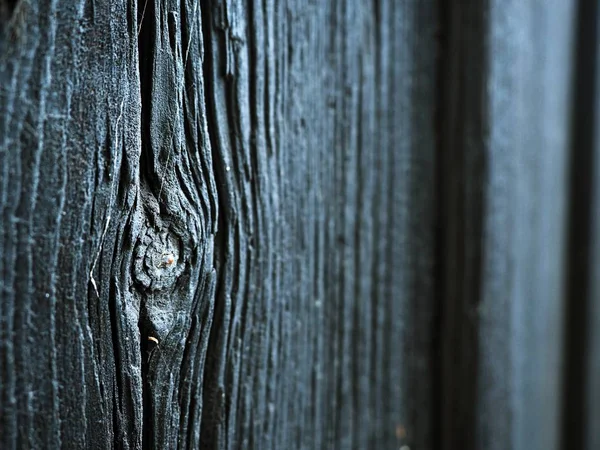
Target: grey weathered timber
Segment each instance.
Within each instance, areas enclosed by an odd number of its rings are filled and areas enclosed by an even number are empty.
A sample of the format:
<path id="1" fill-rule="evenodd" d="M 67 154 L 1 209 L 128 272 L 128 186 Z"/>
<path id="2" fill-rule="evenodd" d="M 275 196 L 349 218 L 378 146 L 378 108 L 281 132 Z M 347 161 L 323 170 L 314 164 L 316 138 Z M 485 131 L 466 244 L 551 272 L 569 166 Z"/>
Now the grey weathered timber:
<path id="1" fill-rule="evenodd" d="M 449 35 L 444 53 L 446 59 L 445 104 L 442 143 L 442 203 L 444 222 L 444 285 L 442 292 L 444 350 L 443 391 L 443 449 L 559 449 L 560 420 L 563 306 L 567 212 L 571 75 L 574 45 L 574 6 L 569 2 L 487 1 L 464 2 L 448 9 Z"/>
<path id="2" fill-rule="evenodd" d="M 436 450 L 597 448 L 600 429 L 600 300 L 600 196 L 597 112 L 597 3 L 584 1 L 504 0 L 0 0 L 0 449 L 147 449 L 369 449 Z"/>
<path id="3" fill-rule="evenodd" d="M 202 442 L 238 448 L 284 448 L 289 445 L 305 448 L 390 448 L 408 443 L 427 448 L 433 443 L 433 293 L 434 97 L 436 4 L 384 2 L 371 5 L 357 2 L 265 2 L 261 5 L 228 2 L 212 5 L 203 16 L 206 100 L 220 207 L 217 263 L 220 273 L 205 381 L 207 403 L 202 418 Z"/>
<path id="4" fill-rule="evenodd" d="M 302 448 L 395 447 L 407 443 L 426 448 L 433 442 L 435 372 L 433 367 L 434 99 L 437 18 L 435 3 L 289 2 L 93 2 L 19 1 L 3 22 L 1 118 L 1 338 L 2 350 L 0 436 L 1 448 L 178 448 Z"/>

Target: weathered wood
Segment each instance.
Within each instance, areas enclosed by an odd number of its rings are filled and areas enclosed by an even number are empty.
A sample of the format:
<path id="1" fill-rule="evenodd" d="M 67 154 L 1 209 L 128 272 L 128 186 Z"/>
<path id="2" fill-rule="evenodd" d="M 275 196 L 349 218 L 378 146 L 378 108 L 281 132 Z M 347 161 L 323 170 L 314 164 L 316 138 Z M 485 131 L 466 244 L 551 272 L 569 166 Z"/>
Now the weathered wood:
<path id="1" fill-rule="evenodd" d="M 566 233 L 567 213 L 571 77 L 573 58 L 574 5 L 563 1 L 533 2 L 491 0 L 462 2 L 446 8 L 447 38 L 444 50 L 444 69 L 441 159 L 443 249 L 442 326 L 444 361 L 442 376 L 442 449 L 560 449 L 560 416 Z"/>
<path id="2" fill-rule="evenodd" d="M 558 449 L 560 440 L 596 448 L 598 411 L 598 281 L 597 204 L 600 167 L 579 185 L 587 194 L 579 199 L 573 176 L 593 150 L 593 120 L 578 122 L 595 100 L 581 101 L 595 86 L 595 75 L 581 78 L 581 41 L 574 38 L 586 15 L 570 1 L 313 0 L 132 0 L 114 1 L 0 0 L 0 449 L 21 448 L 247 448 Z M 586 285 L 584 308 L 572 307 L 580 281 Z M 570 422 L 566 417 L 570 395 L 579 416 Z M 590 346 L 582 356 L 575 353 L 578 341 Z M 588 244 L 586 261 L 577 260 L 578 251 Z"/>
<path id="3" fill-rule="evenodd" d="M 283 448 L 293 443 L 301 448 L 379 448 L 413 444 L 426 448 L 432 445 L 433 437 L 433 411 L 433 267 L 433 196 L 435 36 L 436 13 L 434 3 L 402 5 L 391 1 L 369 6 L 359 2 L 266 2 L 246 6 L 241 2 L 223 2 L 211 6 L 203 16 L 207 105 L 220 203 L 219 288 L 205 384 L 212 407 L 204 409 L 202 435 L 204 444 L 238 448 Z"/>
<path id="4" fill-rule="evenodd" d="M 390 447 L 409 443 L 425 449 L 433 444 L 435 371 L 433 367 L 434 99 L 437 18 L 435 3 L 289 2 L 148 2 L 19 2 L 4 29 L 1 51 L 2 189 L 2 306 L 1 447 L 146 448 L 255 448 Z"/>

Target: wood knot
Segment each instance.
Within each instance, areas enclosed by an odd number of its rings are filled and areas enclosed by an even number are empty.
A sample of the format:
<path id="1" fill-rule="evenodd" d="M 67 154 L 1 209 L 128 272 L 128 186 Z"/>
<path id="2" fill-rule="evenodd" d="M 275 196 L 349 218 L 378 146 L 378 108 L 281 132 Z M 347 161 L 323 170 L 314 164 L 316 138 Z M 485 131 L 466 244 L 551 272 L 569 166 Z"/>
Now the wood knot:
<path id="1" fill-rule="evenodd" d="M 182 273 L 185 267 L 185 261 L 182 254 L 182 249 L 181 242 L 178 236 L 169 230 L 162 230 L 158 231 L 152 228 L 148 228 L 145 234 L 140 240 L 135 250 L 134 270 L 135 280 L 143 287 L 152 291 L 161 290 L 171 287 Z"/>

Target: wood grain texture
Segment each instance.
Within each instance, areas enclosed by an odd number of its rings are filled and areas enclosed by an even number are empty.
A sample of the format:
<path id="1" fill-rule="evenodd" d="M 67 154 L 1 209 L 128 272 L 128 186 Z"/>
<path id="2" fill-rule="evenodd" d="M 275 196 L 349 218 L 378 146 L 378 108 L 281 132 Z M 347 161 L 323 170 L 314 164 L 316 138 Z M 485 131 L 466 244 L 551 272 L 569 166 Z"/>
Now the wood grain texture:
<path id="1" fill-rule="evenodd" d="M 308 448 L 395 447 L 407 443 L 426 448 L 432 445 L 435 415 L 433 358 L 434 108 L 436 7 L 434 3 L 360 2 L 148 2 L 20 2 L 6 27 L 2 44 L 2 152 L 1 329 L 2 355 L 1 448 L 199 448 Z"/>
<path id="2" fill-rule="evenodd" d="M 580 31 L 584 14 L 572 2 L 531 0 L 445 2 L 438 0 L 159 0 L 0 0 L 0 448 L 407 449 L 559 449 L 560 437 L 595 448 L 599 398 L 597 355 L 598 282 L 597 186 L 582 180 L 586 196 L 577 196 L 578 141 L 593 155 L 593 119 L 578 121 L 596 100 L 581 101 L 595 84 L 594 74 L 582 77 Z M 586 426 L 564 419 L 570 392 Z M 585 282 L 585 309 L 572 307 L 579 281 Z M 575 327 L 590 313 L 583 339 Z M 574 352 L 579 341 L 590 345 L 583 356 Z M 577 259 L 577 249 L 588 244 L 586 261 Z"/>
<path id="3" fill-rule="evenodd" d="M 142 448 L 168 448 L 198 441 L 202 402 L 201 378 L 212 314 L 216 274 L 213 262 L 213 245 L 218 211 L 202 90 L 200 15 L 193 13 L 196 4 L 161 5 L 172 9 L 139 11 L 136 3 L 100 2 L 93 3 L 21 2 L 23 18 L 18 33 L 10 33 L 2 43 L 2 166 L 2 379 L 1 447 L 6 448 Z M 149 336 L 158 340 L 158 348 L 150 348 Z M 162 263 L 169 254 L 174 262 L 169 266 Z M 144 45 L 137 46 L 144 26 Z"/>
<path id="4" fill-rule="evenodd" d="M 213 355 L 205 381 L 217 409 L 206 409 L 202 425 L 204 444 L 228 448 L 282 448 L 291 445 L 301 448 L 389 448 L 409 443 L 427 448 L 433 440 L 433 415 L 421 413 L 434 407 L 432 383 L 433 257 L 433 94 L 436 20 L 434 4 L 383 2 L 368 6 L 358 2 L 254 2 L 214 2 L 204 16 L 207 102 L 220 203 L 219 290 L 209 354 Z"/>

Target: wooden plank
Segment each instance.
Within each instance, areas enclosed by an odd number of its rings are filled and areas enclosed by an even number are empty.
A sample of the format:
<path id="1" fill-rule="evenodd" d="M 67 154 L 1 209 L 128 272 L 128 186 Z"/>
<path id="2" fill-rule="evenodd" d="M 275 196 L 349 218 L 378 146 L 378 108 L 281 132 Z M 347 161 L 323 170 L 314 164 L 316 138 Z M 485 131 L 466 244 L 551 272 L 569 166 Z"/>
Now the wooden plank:
<path id="1" fill-rule="evenodd" d="M 444 325 L 445 359 L 443 377 L 443 448 L 534 449 L 558 448 L 560 429 L 560 404 L 562 349 L 562 326 L 566 222 L 567 178 L 572 50 L 573 6 L 564 2 L 488 2 L 466 2 L 448 10 L 450 45 L 445 51 L 447 72 L 442 163 L 448 173 L 441 175 L 445 192 L 445 250 Z"/>
<path id="2" fill-rule="evenodd" d="M 0 447 L 5 448 L 108 448 L 283 448 L 431 446 L 435 436 L 434 233 L 434 137 L 437 7 L 435 2 L 287 2 L 195 1 L 61 2 L 43 0 L 3 4 L 0 77 L 0 205 L 3 213 L 0 231 L 0 326 L 1 358 Z"/>
<path id="3" fill-rule="evenodd" d="M 211 363 L 205 382 L 214 402 L 224 406 L 216 414 L 207 408 L 202 427 L 205 444 L 228 448 L 284 448 L 292 442 L 300 448 L 389 448 L 409 444 L 423 449 L 432 446 L 434 421 L 433 319 L 434 151 L 435 3 L 383 1 L 371 6 L 359 1 L 327 2 L 263 2 L 244 7 L 244 2 L 230 1 L 212 5 L 203 17 L 205 29 L 207 97 L 219 191 L 222 244 L 218 266 L 223 276 L 216 303 L 214 336 L 209 353 L 220 356 Z"/>
<path id="4" fill-rule="evenodd" d="M 572 97 L 571 86 L 584 71 L 575 61 L 575 4 L 559 1 L 359 1 L 128 0 L 124 2 L 33 0 L 0 4 L 0 448 L 326 448 L 559 449 L 560 437 L 596 449 L 599 394 L 598 281 L 598 189 L 589 179 L 581 202 L 566 168 L 592 170 L 572 153 L 580 136 L 591 156 L 593 124 L 577 122 L 594 101 L 584 102 L 590 75 Z M 572 308 L 579 286 L 586 287 L 584 308 Z M 578 250 L 588 245 L 586 259 L 577 260 Z M 590 344 L 580 356 L 577 343 Z"/>

